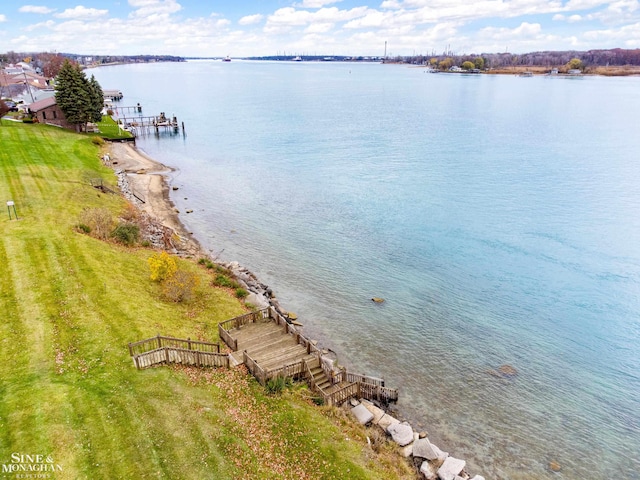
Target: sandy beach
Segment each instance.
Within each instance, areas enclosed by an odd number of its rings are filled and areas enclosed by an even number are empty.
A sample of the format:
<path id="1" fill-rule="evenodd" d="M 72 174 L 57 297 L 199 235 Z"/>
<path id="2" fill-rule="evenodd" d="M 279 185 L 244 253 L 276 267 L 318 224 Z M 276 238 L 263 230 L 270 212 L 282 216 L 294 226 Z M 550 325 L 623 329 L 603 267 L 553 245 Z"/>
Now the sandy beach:
<path id="1" fill-rule="evenodd" d="M 180 221 L 178 211 L 169 197 L 170 185 L 170 174 L 175 170 L 151 158 L 129 143 L 114 142 L 108 145 L 103 154 L 109 154 L 109 161 L 105 163 L 112 168 L 116 174 L 120 173 L 126 176 L 128 187 L 123 193 L 133 201 L 141 211 L 147 214 L 153 221 L 170 229 L 180 238 L 179 245 L 174 244 L 180 253 L 190 255 L 202 254 L 202 248 L 197 241 Z"/>

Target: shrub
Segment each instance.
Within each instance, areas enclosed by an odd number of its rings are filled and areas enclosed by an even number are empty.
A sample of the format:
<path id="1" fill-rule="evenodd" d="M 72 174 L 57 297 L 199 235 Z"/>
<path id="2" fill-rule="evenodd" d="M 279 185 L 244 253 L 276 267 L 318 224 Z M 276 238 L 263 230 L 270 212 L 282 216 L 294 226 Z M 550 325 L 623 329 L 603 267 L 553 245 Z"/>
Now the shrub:
<path id="1" fill-rule="evenodd" d="M 235 289 L 235 295 L 238 299 L 242 299 L 248 296 L 248 294 L 247 290 L 241 287 L 239 287 Z"/>
<path id="2" fill-rule="evenodd" d="M 113 231 L 110 235 L 118 241 L 118 242 L 128 246 L 134 245 L 139 239 L 139 226 L 131 223 L 120 223 Z"/>
<path id="3" fill-rule="evenodd" d="M 280 375 L 269 379 L 268 379 L 265 386 L 266 390 L 268 394 L 273 395 L 281 394 L 284 390 L 286 388 L 291 385 L 291 380 L 287 377 Z"/>
<path id="4" fill-rule="evenodd" d="M 80 215 L 80 224 L 83 224 L 89 227 L 95 237 L 104 240 L 108 238 L 113 229 L 113 218 L 111 212 L 105 208 L 85 208 Z"/>
<path id="5" fill-rule="evenodd" d="M 86 234 L 89 234 L 91 231 L 91 227 L 88 225 L 81 223 L 77 225 L 77 229 L 82 232 Z"/>
<path id="6" fill-rule="evenodd" d="M 155 254 L 148 258 L 148 262 L 150 269 L 150 280 L 155 281 L 162 282 L 175 274 L 177 270 L 176 260 L 163 251 L 159 254 Z"/>
<path id="7" fill-rule="evenodd" d="M 96 145 L 101 146 L 105 144 L 104 139 L 98 136 L 94 136 L 91 138 L 91 142 Z"/>
<path id="8" fill-rule="evenodd" d="M 213 281 L 214 285 L 225 288 L 239 288 L 239 285 L 234 281 L 227 276 L 221 273 L 218 273 Z"/>
<path id="9" fill-rule="evenodd" d="M 215 268 L 215 264 L 210 260 L 206 258 L 203 257 L 198 260 L 198 264 L 201 265 L 206 266 L 207 269 L 211 269 Z"/>
<path id="10" fill-rule="evenodd" d="M 195 288 L 199 285 L 199 277 L 192 273 L 181 270 L 178 270 L 163 282 L 163 295 L 169 300 L 177 303 L 192 300 Z"/>

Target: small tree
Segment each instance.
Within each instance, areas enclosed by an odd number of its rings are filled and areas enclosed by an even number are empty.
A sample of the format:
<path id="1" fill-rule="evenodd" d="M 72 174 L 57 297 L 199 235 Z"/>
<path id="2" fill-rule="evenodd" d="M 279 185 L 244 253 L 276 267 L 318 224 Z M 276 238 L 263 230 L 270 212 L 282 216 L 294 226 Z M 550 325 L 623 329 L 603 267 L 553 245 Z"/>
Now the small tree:
<path id="1" fill-rule="evenodd" d="M 177 265 L 175 259 L 167 254 L 168 253 L 164 251 L 159 254 L 155 254 L 148 259 L 148 263 L 151 271 L 150 278 L 153 281 L 162 282 L 174 275 L 177 270 Z"/>
<path id="2" fill-rule="evenodd" d="M 453 59 L 449 57 L 447 57 L 439 62 L 439 69 L 442 70 L 447 70 L 453 66 Z"/>
<path id="3" fill-rule="evenodd" d="M 198 285 L 200 280 L 198 276 L 193 273 L 181 270 L 177 270 L 174 274 L 168 277 L 162 284 L 162 289 L 164 296 L 169 300 L 178 303 L 183 301 L 188 302 L 193 298 L 194 292 Z"/>
<path id="4" fill-rule="evenodd" d="M 567 64 L 567 69 L 582 70 L 584 67 L 583 63 L 580 59 L 576 58 L 572 58 Z"/>
<path id="5" fill-rule="evenodd" d="M 474 68 L 475 68 L 475 66 L 473 62 L 469 61 L 466 61 L 462 63 L 461 68 L 465 70 L 470 70 Z"/>
<path id="6" fill-rule="evenodd" d="M 480 70 L 483 70 L 485 66 L 485 61 L 483 57 L 476 57 L 474 60 L 475 69 L 476 68 Z"/>

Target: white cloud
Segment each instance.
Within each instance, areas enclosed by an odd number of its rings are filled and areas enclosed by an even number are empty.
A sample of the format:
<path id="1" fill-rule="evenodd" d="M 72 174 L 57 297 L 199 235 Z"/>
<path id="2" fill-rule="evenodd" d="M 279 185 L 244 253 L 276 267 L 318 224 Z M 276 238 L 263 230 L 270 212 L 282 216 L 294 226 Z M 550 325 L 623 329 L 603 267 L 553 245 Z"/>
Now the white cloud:
<path id="1" fill-rule="evenodd" d="M 45 14 L 51 13 L 56 10 L 55 9 L 44 6 L 24 5 L 17 10 L 22 13 L 26 13 Z"/>
<path id="2" fill-rule="evenodd" d="M 129 5 L 135 8 L 134 12 L 130 13 L 130 17 L 147 17 L 151 15 L 166 15 L 178 12 L 178 11 L 182 10 L 182 6 L 174 0 L 129 0 Z"/>
<path id="3" fill-rule="evenodd" d="M 540 34 L 542 29 L 541 25 L 538 23 L 533 24 L 524 22 L 521 25 L 513 29 L 506 28 L 486 27 L 479 32 L 482 37 L 489 38 L 496 40 L 506 40 L 528 38 L 534 37 Z"/>
<path id="4" fill-rule="evenodd" d="M 327 5 L 337 3 L 343 0 L 304 0 L 300 3 L 296 3 L 292 4 L 296 7 L 305 8 L 321 8 Z"/>
<path id="5" fill-rule="evenodd" d="M 607 25 L 619 25 L 640 20 L 640 3 L 636 0 L 621 0 L 610 3 L 606 9 L 592 13 L 591 13 L 585 17 L 589 20 L 595 20 Z"/>
<path id="6" fill-rule="evenodd" d="M 7 20 L 7 19 L 5 15 L 4 14 L 0 14 L 0 23 L 8 21 Z"/>
<path id="7" fill-rule="evenodd" d="M 575 23 L 579 22 L 583 20 L 583 18 L 581 15 L 575 14 L 570 16 L 569 16 L 567 20 L 570 23 Z"/>
<path id="8" fill-rule="evenodd" d="M 602 45 L 610 45 L 621 46 L 627 48 L 640 48 L 640 22 L 636 23 L 637 24 L 628 25 L 615 29 L 608 29 L 596 30 L 585 32 L 584 37 L 585 40 L 594 41 Z"/>
<path id="9" fill-rule="evenodd" d="M 325 33 L 329 31 L 334 27 L 334 23 L 317 23 L 310 25 L 306 30 L 305 28 L 305 33 Z"/>
<path id="10" fill-rule="evenodd" d="M 238 22 L 239 25 L 251 25 L 260 23 L 264 17 L 264 16 L 260 14 L 256 14 L 254 15 L 250 15 L 242 17 Z"/>
<path id="11" fill-rule="evenodd" d="M 334 24 L 351 20 L 358 17 L 365 15 L 367 11 L 367 7 L 357 7 L 350 10 L 341 10 L 336 7 L 323 8 L 313 12 L 305 10 L 298 10 L 292 7 L 286 7 L 277 10 L 267 18 L 267 22 L 265 28 L 265 32 L 270 33 L 275 33 L 287 31 L 294 27 L 301 27 L 316 24 Z"/>
<path id="12" fill-rule="evenodd" d="M 108 14 L 108 10 L 100 10 L 92 8 L 87 8 L 83 6 L 77 6 L 72 9 L 67 9 L 62 12 L 54 15 L 55 17 L 65 19 L 93 19 L 104 16 Z"/>

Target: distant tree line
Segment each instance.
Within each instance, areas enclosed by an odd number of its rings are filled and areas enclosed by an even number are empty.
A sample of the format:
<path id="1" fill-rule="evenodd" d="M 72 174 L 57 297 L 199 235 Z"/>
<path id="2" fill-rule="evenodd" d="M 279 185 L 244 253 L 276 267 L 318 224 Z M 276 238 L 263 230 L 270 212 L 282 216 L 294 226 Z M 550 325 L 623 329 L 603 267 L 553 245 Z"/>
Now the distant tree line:
<path id="1" fill-rule="evenodd" d="M 424 65 L 429 64 L 434 65 L 447 64 L 461 66 L 466 62 L 474 63 L 476 68 L 500 68 L 515 66 L 532 66 L 551 67 L 565 65 L 574 59 L 580 60 L 584 66 L 594 67 L 599 66 L 640 66 L 640 49 L 623 49 L 619 49 L 579 51 L 546 51 L 521 54 L 503 53 L 464 54 L 458 55 L 449 52 L 438 55 L 420 55 L 404 57 L 400 56 L 387 59 L 394 62 Z M 480 62 L 483 66 L 479 67 Z"/>
<path id="2" fill-rule="evenodd" d="M 134 63 L 169 62 L 181 62 L 186 60 L 182 57 L 167 55 L 139 55 L 127 56 L 105 55 L 84 55 L 65 53 L 54 53 L 46 52 L 32 53 L 10 51 L 5 53 L 0 53 L 0 67 L 5 64 L 13 64 L 24 61 L 30 64 L 35 69 L 41 71 L 43 75 L 49 78 L 55 77 L 59 71 L 65 59 L 70 59 L 82 65 L 93 64 Z"/>

